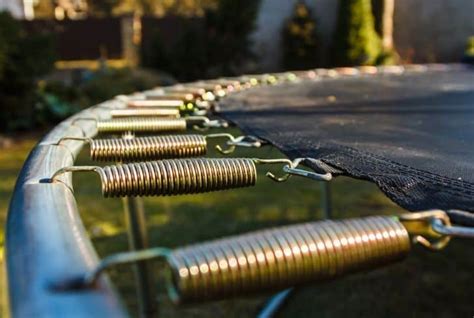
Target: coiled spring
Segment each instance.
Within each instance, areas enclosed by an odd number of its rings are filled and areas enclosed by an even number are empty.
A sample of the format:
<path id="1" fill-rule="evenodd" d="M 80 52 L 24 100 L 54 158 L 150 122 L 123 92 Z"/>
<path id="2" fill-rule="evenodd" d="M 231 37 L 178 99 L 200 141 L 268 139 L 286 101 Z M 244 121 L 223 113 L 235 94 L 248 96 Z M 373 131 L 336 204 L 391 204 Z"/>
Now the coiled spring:
<path id="1" fill-rule="evenodd" d="M 158 195 L 172 195 L 200 193 L 235 188 L 253 186 L 257 178 L 257 171 L 253 159 L 239 158 L 218 159 L 196 158 L 194 159 L 180 159 L 156 161 L 109 166 L 96 169 L 102 181 L 102 192 L 105 197 L 139 196 Z"/>
<path id="2" fill-rule="evenodd" d="M 216 145 L 216 149 L 223 154 L 228 154 L 233 152 L 237 146 L 257 148 L 261 146 L 261 141 L 255 137 L 251 136 L 243 136 L 235 137 L 230 134 L 224 133 L 200 135 L 195 134 L 179 135 L 168 135 L 144 137 L 102 139 L 72 138 L 82 140 L 90 143 L 90 151 L 91 159 L 98 161 L 114 161 L 129 162 L 141 160 L 150 160 L 178 158 L 204 156 L 207 151 L 207 140 L 211 138 L 223 138 L 227 139 L 226 148 Z M 67 139 L 71 138 L 63 138 L 63 140 Z"/>
<path id="3" fill-rule="evenodd" d="M 410 250 L 410 243 L 407 231 L 396 218 L 379 216 L 359 219 L 317 222 L 268 230 L 222 239 L 207 243 L 193 245 L 173 251 L 168 259 L 171 266 L 176 299 L 182 302 L 216 299 L 237 295 L 245 295 L 251 292 L 281 289 L 314 281 L 326 279 L 346 273 L 368 268 L 395 261 L 403 257 Z"/>
<path id="4" fill-rule="evenodd" d="M 182 108 L 185 104 L 185 102 L 181 100 L 171 99 L 168 99 L 164 100 L 131 100 L 127 102 L 127 106 L 130 107 L 158 107 L 169 108 Z"/>
<path id="5" fill-rule="evenodd" d="M 167 108 L 144 108 L 146 109 L 141 108 L 129 109 L 115 109 L 110 112 L 112 118 L 133 117 L 174 117 L 176 118 L 180 116 L 179 109 Z"/>
<path id="6" fill-rule="evenodd" d="M 166 92 L 168 93 L 162 94 L 148 94 L 147 97 L 148 100 L 177 100 L 185 102 L 186 101 L 194 101 L 196 97 L 192 94 L 187 93 L 181 94 L 176 92 L 172 93 Z"/>
<path id="7" fill-rule="evenodd" d="M 127 162 L 143 160 L 194 157 L 206 155 L 207 149 L 206 136 L 193 134 L 194 135 L 172 135 L 160 136 L 140 137 L 129 139 L 118 138 L 110 139 L 101 139 L 91 140 L 90 145 L 90 154 L 92 159 L 98 161 L 118 161 Z"/>
<path id="8" fill-rule="evenodd" d="M 94 118 L 77 118 L 76 120 L 92 120 L 96 121 L 97 129 L 99 133 L 122 133 L 127 132 L 150 133 L 176 131 L 185 131 L 188 123 L 192 124 L 193 128 L 203 130 L 210 128 L 224 128 L 228 127 L 228 123 L 222 120 L 210 120 L 209 118 L 202 116 L 189 116 L 185 118 L 142 118 L 138 117 L 134 118 L 116 118 L 108 120 L 98 120 Z"/>
<path id="9" fill-rule="evenodd" d="M 103 120 L 97 121 L 97 129 L 99 133 L 120 133 L 129 131 L 136 132 L 156 132 L 183 131 L 187 129 L 186 120 L 183 118 L 116 118 L 109 120 Z"/>

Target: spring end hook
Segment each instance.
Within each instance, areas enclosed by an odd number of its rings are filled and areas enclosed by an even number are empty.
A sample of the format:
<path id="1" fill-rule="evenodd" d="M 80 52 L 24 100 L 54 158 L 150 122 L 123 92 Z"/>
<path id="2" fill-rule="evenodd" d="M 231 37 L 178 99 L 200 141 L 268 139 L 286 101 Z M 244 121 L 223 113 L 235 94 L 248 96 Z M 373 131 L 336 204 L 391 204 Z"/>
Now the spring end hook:
<path id="1" fill-rule="evenodd" d="M 398 218 L 412 236 L 412 243 L 419 244 L 432 251 L 437 251 L 446 247 L 452 237 L 441 233 L 435 230 L 434 225 L 440 223 L 447 227 L 452 226 L 448 215 L 443 210 L 430 210 L 421 212 L 400 215 Z"/>
<path id="2" fill-rule="evenodd" d="M 328 173 L 322 174 L 310 171 L 297 168 L 300 163 L 307 158 L 298 158 L 292 161 L 288 159 L 253 159 L 256 164 L 262 164 L 287 163 L 283 168 L 283 170 L 286 174 L 280 177 L 277 176 L 271 172 L 267 172 L 266 176 L 273 180 L 277 182 L 283 182 L 289 179 L 290 176 L 293 175 L 304 177 L 314 180 L 319 181 L 330 181 L 332 178 L 332 174 Z"/>
<path id="3" fill-rule="evenodd" d="M 253 136 L 243 136 L 235 137 L 230 134 L 224 133 L 222 134 L 215 134 L 207 135 L 206 138 L 218 138 L 220 137 L 229 139 L 226 143 L 227 147 L 225 149 L 220 145 L 216 145 L 214 148 L 223 154 L 229 154 L 235 151 L 236 147 L 242 147 L 257 148 L 261 147 L 262 143 L 259 139 Z"/>

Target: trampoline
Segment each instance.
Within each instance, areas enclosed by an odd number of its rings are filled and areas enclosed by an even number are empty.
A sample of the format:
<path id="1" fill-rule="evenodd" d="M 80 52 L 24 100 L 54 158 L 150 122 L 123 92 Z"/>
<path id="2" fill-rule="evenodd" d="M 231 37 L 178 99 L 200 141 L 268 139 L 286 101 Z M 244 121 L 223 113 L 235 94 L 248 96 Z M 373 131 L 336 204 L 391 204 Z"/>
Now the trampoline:
<path id="1" fill-rule="evenodd" d="M 147 286 L 151 269 L 147 260 L 156 259 L 162 261 L 169 296 L 177 305 L 234 297 L 242 294 L 281 290 L 379 267 L 402 260 L 410 252 L 412 244 L 419 244 L 431 250 L 440 251 L 455 237 L 474 238 L 474 168 L 472 143 L 474 139 L 474 71 L 465 65 L 425 65 L 325 69 L 246 76 L 189 83 L 122 96 L 82 111 L 55 127 L 32 151 L 19 177 L 10 206 L 7 224 L 6 253 L 10 305 L 12 316 L 64 317 L 73 312 L 76 317 L 103 316 L 119 317 L 128 316 L 105 273 L 111 267 L 127 264 L 136 266 L 142 307 L 149 307 L 154 298 Z M 254 186 L 258 175 L 256 165 L 277 165 L 282 170 L 265 175 L 276 182 L 284 182 L 291 176 L 303 177 L 325 184 L 342 175 L 373 182 L 390 198 L 405 209 L 416 212 L 390 216 L 373 216 L 341 220 L 326 220 L 263 230 L 172 249 L 148 245 L 140 197 L 191 194 Z M 71 173 L 98 173 L 104 197 L 122 197 L 130 223 L 131 250 L 99 259 L 82 224 L 74 196 Z M 210 138 L 221 139 L 219 151 L 227 156 L 237 147 L 277 146 L 288 158 L 205 158 Z M 90 157 L 96 161 L 107 161 L 107 165 L 75 166 L 75 159 L 85 145 L 90 146 Z M 278 309 L 278 304 L 290 293 L 286 290 L 276 296 L 262 312 L 265 317 Z M 241 136 L 213 132 L 214 127 L 223 129 L 235 124 L 245 133 Z"/>

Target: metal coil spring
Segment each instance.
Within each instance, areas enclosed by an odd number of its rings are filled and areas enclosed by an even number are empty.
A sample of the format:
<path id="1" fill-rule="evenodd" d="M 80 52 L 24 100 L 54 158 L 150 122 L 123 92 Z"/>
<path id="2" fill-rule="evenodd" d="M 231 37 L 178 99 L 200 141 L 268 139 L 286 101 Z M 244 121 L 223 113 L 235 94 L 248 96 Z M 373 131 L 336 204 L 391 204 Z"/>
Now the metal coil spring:
<path id="1" fill-rule="evenodd" d="M 255 164 L 251 159 L 241 158 L 215 159 L 198 158 L 194 159 L 177 159 L 156 161 L 109 166 L 97 169 L 102 182 L 102 192 L 105 197 L 113 197 L 159 195 L 174 195 L 200 193 L 235 188 L 252 186 L 256 183 L 257 175 Z"/>
<path id="2" fill-rule="evenodd" d="M 176 100 L 184 102 L 189 101 L 194 101 L 196 97 L 192 94 L 187 93 L 181 94 L 174 92 L 176 93 L 157 94 L 153 94 L 147 95 L 147 99 L 150 100 Z"/>
<path id="3" fill-rule="evenodd" d="M 171 254 L 169 261 L 172 273 L 172 283 L 175 300 L 179 302 L 217 299 L 237 295 L 246 295 L 250 292 L 269 290 L 277 290 L 318 280 L 331 278 L 346 273 L 373 267 L 400 259 L 408 253 L 410 246 L 408 232 L 396 218 L 380 216 L 340 221 L 323 221 L 263 231 L 222 239 L 207 243 L 197 244 L 175 250 Z"/>
<path id="4" fill-rule="evenodd" d="M 169 99 L 171 100 L 165 99 L 167 100 L 131 100 L 127 102 L 127 106 L 130 107 L 152 107 L 177 108 L 182 108 L 184 104 L 186 103 L 181 100 Z"/>
<path id="5" fill-rule="evenodd" d="M 177 131 L 182 131 L 186 130 L 186 120 L 183 118 L 117 118 L 115 119 L 99 121 L 97 123 L 97 129 L 99 133 L 120 133 L 129 131 L 136 132 L 154 132 Z"/>
<path id="6" fill-rule="evenodd" d="M 145 160 L 193 157 L 202 156 L 206 154 L 207 150 L 207 144 L 205 136 L 201 135 L 168 135 L 166 136 L 160 136 L 140 137 L 129 139 L 99 139 L 91 140 L 90 147 L 90 155 L 93 160 L 100 161 L 117 161 L 128 162 L 140 160 Z"/>
<path id="7" fill-rule="evenodd" d="M 112 118 L 131 117 L 179 117 L 180 114 L 179 109 L 175 109 L 171 108 L 169 109 L 165 108 L 161 109 L 156 109 L 152 108 L 146 109 L 137 108 L 135 109 L 115 109 L 110 112 Z"/>

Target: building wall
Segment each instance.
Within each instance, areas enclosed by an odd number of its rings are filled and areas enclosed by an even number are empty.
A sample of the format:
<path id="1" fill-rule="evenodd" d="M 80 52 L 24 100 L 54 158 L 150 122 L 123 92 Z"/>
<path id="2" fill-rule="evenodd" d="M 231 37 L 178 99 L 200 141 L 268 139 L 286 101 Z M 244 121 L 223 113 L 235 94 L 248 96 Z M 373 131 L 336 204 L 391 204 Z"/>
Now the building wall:
<path id="1" fill-rule="evenodd" d="M 452 62 L 459 61 L 465 48 L 466 42 L 468 37 L 474 35 L 474 0 L 395 0 L 394 28 L 394 42 L 396 47 L 402 58 L 408 61 L 419 62 Z"/>
<path id="2" fill-rule="evenodd" d="M 394 43 L 404 61 L 421 63 L 426 62 L 450 62 L 459 61 L 463 51 L 468 36 L 474 35 L 474 0 L 396 0 L 394 18 Z M 255 51 L 259 56 L 262 70 L 278 70 L 280 59 L 280 32 L 284 22 L 292 14 L 292 10 L 295 0 L 263 0 L 257 23 L 258 28 L 254 35 Z M 317 20 L 317 25 L 321 39 L 323 63 L 327 62 L 337 17 L 338 0 L 306 0 L 307 4 L 313 9 L 313 13 Z"/>

